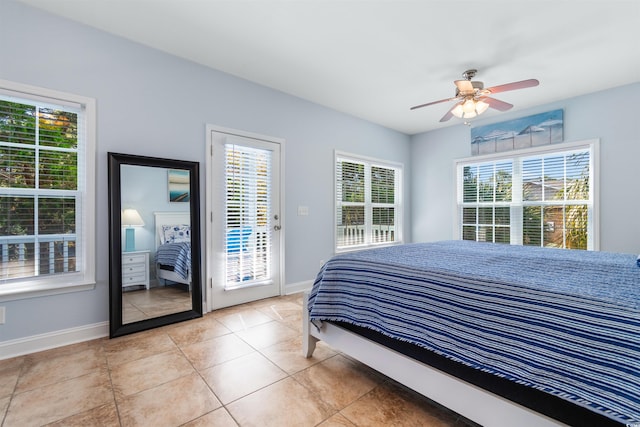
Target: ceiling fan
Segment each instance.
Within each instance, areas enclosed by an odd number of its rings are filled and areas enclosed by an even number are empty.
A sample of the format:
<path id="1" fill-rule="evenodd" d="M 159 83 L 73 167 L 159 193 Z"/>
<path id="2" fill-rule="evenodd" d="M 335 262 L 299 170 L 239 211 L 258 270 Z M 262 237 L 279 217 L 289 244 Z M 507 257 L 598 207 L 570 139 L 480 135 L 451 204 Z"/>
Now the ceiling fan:
<path id="1" fill-rule="evenodd" d="M 455 80 L 456 92 L 454 97 L 418 105 L 410 108 L 412 110 L 444 102 L 456 100 L 458 101 L 439 121 L 444 122 L 455 116 L 461 118 L 471 118 L 483 113 L 490 107 L 501 111 L 505 111 L 511 109 L 513 105 L 488 96 L 497 93 L 537 86 L 540 82 L 535 79 L 530 79 L 491 87 L 485 89 L 483 82 L 477 81 L 472 81 L 478 71 L 475 69 L 469 69 L 462 74 L 465 80 Z"/>

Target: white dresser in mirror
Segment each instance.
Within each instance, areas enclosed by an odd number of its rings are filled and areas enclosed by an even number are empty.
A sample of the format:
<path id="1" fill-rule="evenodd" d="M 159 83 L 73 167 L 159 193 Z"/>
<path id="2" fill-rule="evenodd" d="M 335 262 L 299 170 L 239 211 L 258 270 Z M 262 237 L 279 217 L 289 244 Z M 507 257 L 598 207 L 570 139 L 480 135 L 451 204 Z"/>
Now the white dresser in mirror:
<path id="1" fill-rule="evenodd" d="M 122 255 L 122 288 L 124 288 L 143 285 L 148 291 L 149 287 L 149 255 L 150 251 L 146 250 L 139 251 L 123 252 Z"/>

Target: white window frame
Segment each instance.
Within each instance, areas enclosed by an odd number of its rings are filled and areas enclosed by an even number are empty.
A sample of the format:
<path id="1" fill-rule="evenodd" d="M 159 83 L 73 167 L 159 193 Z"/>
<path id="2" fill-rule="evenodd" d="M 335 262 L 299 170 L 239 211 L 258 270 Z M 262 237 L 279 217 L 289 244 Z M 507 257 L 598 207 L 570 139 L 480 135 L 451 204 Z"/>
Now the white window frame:
<path id="1" fill-rule="evenodd" d="M 0 302 L 80 291 L 95 288 L 96 280 L 95 206 L 96 182 L 96 103 L 95 99 L 0 79 L 0 93 L 6 96 L 15 97 L 16 101 L 29 100 L 40 103 L 69 106 L 83 109 L 84 120 L 84 143 L 78 145 L 78 190 L 80 194 L 78 199 L 81 206 L 78 210 L 80 213 L 76 222 L 77 232 L 77 241 L 82 244 L 75 256 L 80 259 L 80 271 L 71 273 L 47 275 L 11 280 L 0 284 Z"/>
<path id="2" fill-rule="evenodd" d="M 600 245 L 599 226 L 599 139 L 588 140 L 553 144 L 525 149 L 509 151 L 459 159 L 454 160 L 454 189 L 456 196 L 454 206 L 454 237 L 462 240 L 462 217 L 460 208 L 463 198 L 459 179 L 461 175 L 460 170 L 470 164 L 475 164 L 487 162 L 497 162 L 506 160 L 549 155 L 570 151 L 590 150 L 590 160 L 591 179 L 589 188 L 591 204 L 591 220 L 588 226 L 589 240 L 587 250 L 599 250 Z M 512 201 L 506 204 L 512 207 L 511 245 L 522 245 L 522 233 L 521 224 L 513 224 L 514 211 L 522 213 L 522 201 Z M 521 193 L 522 182 L 514 177 L 513 188 L 514 195 Z M 514 172 L 520 167 L 514 162 Z"/>
<path id="3" fill-rule="evenodd" d="M 334 221 L 333 227 L 334 233 L 334 248 L 336 253 L 346 252 L 376 247 L 389 246 L 395 245 L 403 243 L 403 183 L 404 165 L 400 163 L 338 151 L 334 151 L 334 207 L 333 211 Z M 365 239 L 364 244 L 344 246 L 338 246 L 338 237 L 337 228 L 338 226 L 337 215 L 339 205 L 336 192 L 338 180 L 337 173 L 337 169 L 338 161 L 349 161 L 355 163 L 361 163 L 365 165 L 365 201 L 364 205 L 365 225 Z M 371 242 L 372 216 L 374 205 L 371 201 L 371 179 L 370 172 L 371 168 L 375 166 L 385 168 L 396 169 L 395 184 L 395 193 L 394 214 L 395 228 L 394 241 L 376 242 Z"/>

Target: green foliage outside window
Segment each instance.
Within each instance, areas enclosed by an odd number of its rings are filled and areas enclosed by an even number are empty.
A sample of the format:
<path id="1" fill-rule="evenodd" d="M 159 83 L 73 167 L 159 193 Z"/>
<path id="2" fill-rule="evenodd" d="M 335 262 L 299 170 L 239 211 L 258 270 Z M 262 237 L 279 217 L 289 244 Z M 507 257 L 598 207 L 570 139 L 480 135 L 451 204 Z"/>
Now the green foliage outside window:
<path id="1" fill-rule="evenodd" d="M 78 117 L 77 113 L 4 100 L 0 100 L 0 236 L 36 236 L 76 234 L 76 192 L 78 188 Z M 66 271 L 75 269 L 75 239 L 63 243 L 65 239 L 40 243 L 38 249 L 40 261 L 48 264 L 40 266 L 40 271 L 52 271 L 48 260 L 55 259 L 55 271 Z M 12 243 L 7 246 L 9 261 L 22 260 L 33 263 L 36 249 L 33 243 Z"/>
<path id="2" fill-rule="evenodd" d="M 590 199 L 589 181 L 590 177 L 589 162 L 590 153 L 586 150 L 574 153 L 556 155 L 546 158 L 535 158 L 526 159 L 522 166 L 524 173 L 522 188 L 522 243 L 526 245 L 580 249 L 588 249 L 588 237 L 589 209 L 587 203 L 579 203 Z M 510 166 L 505 168 L 506 163 L 465 165 L 462 170 L 462 239 L 510 243 L 509 227 L 510 215 L 510 206 L 500 206 L 513 200 L 513 179 Z"/>

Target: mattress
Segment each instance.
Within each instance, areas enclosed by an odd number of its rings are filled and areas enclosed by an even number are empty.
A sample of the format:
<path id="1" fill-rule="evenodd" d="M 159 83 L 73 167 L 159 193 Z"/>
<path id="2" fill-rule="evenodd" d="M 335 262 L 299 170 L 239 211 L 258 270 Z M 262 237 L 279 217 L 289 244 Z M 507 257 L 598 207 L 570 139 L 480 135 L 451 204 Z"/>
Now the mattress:
<path id="1" fill-rule="evenodd" d="M 640 270 L 633 255 L 515 246 L 462 241 L 450 241 L 422 244 L 401 245 L 338 255 L 325 264 L 318 275 L 309 298 L 311 322 L 337 321 L 369 329 L 385 336 L 423 348 L 462 365 L 569 402 L 622 425 L 640 424 Z"/>

